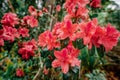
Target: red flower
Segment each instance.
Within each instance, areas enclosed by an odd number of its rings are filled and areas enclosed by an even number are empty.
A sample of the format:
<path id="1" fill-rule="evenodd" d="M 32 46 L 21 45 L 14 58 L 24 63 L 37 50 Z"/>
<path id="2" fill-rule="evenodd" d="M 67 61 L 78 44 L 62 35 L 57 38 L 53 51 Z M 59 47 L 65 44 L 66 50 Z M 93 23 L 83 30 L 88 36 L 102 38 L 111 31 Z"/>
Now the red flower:
<path id="1" fill-rule="evenodd" d="M 67 10 L 68 14 L 69 14 L 73 17 L 78 17 L 76 18 L 81 17 L 86 17 L 88 15 L 88 11 L 85 7 L 89 2 L 89 0 L 66 0 L 65 5 L 65 9 Z"/>
<path id="2" fill-rule="evenodd" d="M 97 47 L 100 47 L 101 44 L 98 42 L 101 37 L 106 34 L 106 29 L 104 27 L 98 26 L 96 29 L 96 31 L 94 35 L 92 37 L 92 41 L 91 39 L 92 43 L 93 44 Z"/>
<path id="3" fill-rule="evenodd" d="M 42 10 L 44 12 L 48 12 L 48 11 L 44 6 Z"/>
<path id="4" fill-rule="evenodd" d="M 14 27 L 15 25 L 19 23 L 19 19 L 18 19 L 16 14 L 14 13 L 6 13 L 2 18 L 1 22 L 3 26 L 10 26 Z"/>
<path id="5" fill-rule="evenodd" d="M 23 19 L 23 23 L 21 24 L 25 24 L 26 26 L 26 24 L 31 26 L 29 27 L 33 27 L 31 28 L 38 26 L 38 20 L 36 19 L 32 16 L 25 16 Z"/>
<path id="6" fill-rule="evenodd" d="M 22 47 L 21 47 L 18 52 L 21 56 L 22 54 L 22 58 L 26 60 L 27 60 L 31 57 L 34 56 L 34 51 L 37 50 L 37 44 L 35 40 L 34 39 L 30 40 L 32 41 L 24 42 Z"/>
<path id="7" fill-rule="evenodd" d="M 55 24 L 54 28 L 52 32 L 53 32 L 53 34 L 57 35 L 58 38 L 62 39 L 62 40 L 66 38 L 71 38 L 69 39 L 73 41 L 73 39 L 74 41 L 76 37 L 75 34 L 76 31 L 78 26 L 77 24 L 72 24 L 72 21 L 71 20 L 68 20 L 64 21 L 65 22 Z"/>
<path id="8" fill-rule="evenodd" d="M 37 16 L 37 10 L 33 7 L 35 6 L 29 6 L 29 10 L 28 8 L 29 13 L 33 16 Z"/>
<path id="9" fill-rule="evenodd" d="M 5 26 L 4 25 L 3 30 L 2 28 L 0 35 L 1 33 L 1 37 L 5 40 L 8 40 L 12 42 L 16 39 L 14 38 L 19 38 L 19 35 L 16 28 Z"/>
<path id="10" fill-rule="evenodd" d="M 38 13 L 38 16 L 42 16 L 43 14 L 44 13 L 40 10 Z"/>
<path id="11" fill-rule="evenodd" d="M 60 43 L 57 41 L 57 37 L 52 34 L 48 29 L 47 31 L 46 31 L 43 33 L 39 35 L 39 44 L 38 42 L 39 46 L 46 47 L 50 50 L 53 50 L 51 49 L 59 47 Z"/>
<path id="12" fill-rule="evenodd" d="M 22 34 L 22 37 L 29 37 L 29 30 L 26 28 L 19 28 L 18 31 L 21 36 Z"/>
<path id="13" fill-rule="evenodd" d="M 57 59 L 55 59 L 52 63 L 52 67 L 57 68 L 57 67 L 61 67 L 63 73 L 66 74 L 69 70 L 69 66 L 73 66 L 72 67 L 76 66 L 80 66 L 80 62 L 77 58 L 79 53 L 79 50 L 75 49 L 72 45 L 67 46 L 69 47 L 63 49 L 60 51 L 55 51 L 54 54 Z"/>
<path id="14" fill-rule="evenodd" d="M 21 77 L 23 77 L 25 75 L 23 70 L 20 68 L 19 67 L 16 71 L 16 76 Z"/>
<path id="15" fill-rule="evenodd" d="M 98 24 L 97 19 L 93 19 L 93 20 L 87 23 L 82 22 L 84 23 L 80 23 L 80 29 L 84 36 L 83 35 L 83 39 L 84 45 L 88 45 L 89 49 L 91 49 L 92 45 L 92 40 L 91 42 L 92 37 L 95 33 L 96 32 L 97 24 L 97 22 Z"/>
<path id="16" fill-rule="evenodd" d="M 112 50 L 111 49 L 115 46 L 116 46 L 118 41 L 119 35 L 119 31 L 114 28 L 114 27 L 109 24 L 108 24 L 106 28 L 106 34 L 105 34 L 99 39 L 98 43 L 103 45 L 104 46 L 106 51 Z"/>
<path id="17" fill-rule="evenodd" d="M 91 1 L 90 6 L 96 8 L 100 8 L 101 6 L 101 0 L 92 0 L 92 3 Z"/>
<path id="18" fill-rule="evenodd" d="M 61 6 L 59 5 L 56 6 L 56 10 L 58 13 L 61 9 Z"/>

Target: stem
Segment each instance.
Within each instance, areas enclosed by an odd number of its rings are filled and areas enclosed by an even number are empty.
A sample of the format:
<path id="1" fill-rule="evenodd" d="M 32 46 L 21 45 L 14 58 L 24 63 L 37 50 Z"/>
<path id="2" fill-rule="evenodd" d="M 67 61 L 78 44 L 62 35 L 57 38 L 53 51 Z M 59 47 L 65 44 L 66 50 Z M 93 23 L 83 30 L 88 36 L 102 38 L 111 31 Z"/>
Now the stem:
<path id="1" fill-rule="evenodd" d="M 13 13 L 15 13 L 14 6 L 13 8 L 12 4 L 10 0 L 8 0 L 8 4 Z"/>
<path id="2" fill-rule="evenodd" d="M 39 69 L 33 79 L 33 80 L 37 80 L 38 76 L 39 76 L 43 66 L 43 64 L 40 56 L 39 60 L 40 58 L 40 62 L 39 62 L 41 66 L 40 65 Z M 39 54 L 40 54 L 40 53 L 39 52 Z"/>

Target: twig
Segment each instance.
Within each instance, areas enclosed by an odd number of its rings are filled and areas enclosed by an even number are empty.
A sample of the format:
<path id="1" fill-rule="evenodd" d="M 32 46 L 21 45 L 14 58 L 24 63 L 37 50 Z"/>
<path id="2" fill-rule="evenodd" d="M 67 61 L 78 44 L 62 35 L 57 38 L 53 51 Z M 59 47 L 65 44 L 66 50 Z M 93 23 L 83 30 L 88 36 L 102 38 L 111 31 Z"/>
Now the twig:
<path id="1" fill-rule="evenodd" d="M 10 0 L 8 0 L 8 4 L 13 13 L 15 13 L 14 6 L 13 8 L 12 4 Z"/>
<path id="2" fill-rule="evenodd" d="M 42 69 L 43 65 L 41 58 L 40 56 L 40 63 L 39 61 L 40 65 L 39 69 L 33 79 L 33 80 L 37 80 L 38 76 L 39 76 Z M 39 52 L 39 54 L 40 54 L 40 53 Z"/>

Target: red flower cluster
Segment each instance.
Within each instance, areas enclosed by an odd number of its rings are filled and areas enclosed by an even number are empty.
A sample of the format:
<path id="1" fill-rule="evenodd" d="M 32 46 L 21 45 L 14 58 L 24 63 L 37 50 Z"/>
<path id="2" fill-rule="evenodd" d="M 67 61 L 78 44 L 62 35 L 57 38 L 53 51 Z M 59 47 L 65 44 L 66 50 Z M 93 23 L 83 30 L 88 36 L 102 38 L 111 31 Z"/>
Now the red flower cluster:
<path id="1" fill-rule="evenodd" d="M 43 33 L 39 35 L 39 41 L 38 45 L 44 47 L 48 46 L 46 47 L 50 50 L 52 50 L 54 48 L 55 48 L 59 47 L 60 43 L 57 41 L 57 37 L 52 34 L 48 29 L 47 31 L 46 31 Z"/>
<path id="2" fill-rule="evenodd" d="M 33 38 L 31 41 L 25 42 L 21 45 L 23 46 L 19 46 L 21 47 L 18 52 L 21 56 L 22 54 L 22 58 L 26 60 L 28 60 L 30 57 L 35 55 L 34 51 L 37 50 L 37 43 Z"/>
<path id="3" fill-rule="evenodd" d="M 55 59 L 52 63 L 52 67 L 57 68 L 57 67 L 61 67 L 63 73 L 66 74 L 69 70 L 69 66 L 73 67 L 76 66 L 80 66 L 80 60 L 77 59 L 77 58 L 79 54 L 79 50 L 75 49 L 72 45 L 68 45 L 67 48 L 65 48 L 60 51 L 55 51 L 54 54 L 57 59 Z"/>
<path id="4" fill-rule="evenodd" d="M 1 22 L 3 26 L 6 26 L 13 27 L 17 24 L 19 24 L 19 19 L 18 19 L 16 14 L 14 13 L 10 13 L 12 12 L 4 14 L 4 16 L 2 18 Z"/>
<path id="5" fill-rule="evenodd" d="M 101 0 L 92 0 L 92 3 L 91 1 L 90 6 L 96 8 L 100 8 L 101 6 Z"/>
<path id="6" fill-rule="evenodd" d="M 2 24 L 2 29 L 0 31 L 0 46 L 4 46 L 4 40 L 8 40 L 12 42 L 16 39 L 14 38 L 19 38 L 19 33 L 18 33 L 16 28 L 13 27 L 18 24 L 19 24 L 19 19 L 18 19 L 16 14 L 12 13 L 6 13 L 2 18 L 1 22 Z"/>
<path id="7" fill-rule="evenodd" d="M 29 29 L 25 28 L 21 28 L 21 27 L 18 29 L 19 35 L 22 35 L 22 37 L 29 37 Z"/>
<path id="8" fill-rule="evenodd" d="M 23 77 L 25 75 L 23 70 L 20 68 L 19 67 L 16 71 L 16 76 L 21 77 Z"/>
<path id="9" fill-rule="evenodd" d="M 88 11 L 85 6 L 89 3 L 89 0 L 66 0 L 65 5 L 65 9 L 67 10 L 68 14 L 69 14 L 73 17 L 77 17 L 77 18 L 81 17 L 85 17 L 88 16 Z"/>
<path id="10" fill-rule="evenodd" d="M 24 16 L 22 21 L 22 25 L 28 25 L 33 28 L 38 26 L 38 20 L 33 16 Z"/>

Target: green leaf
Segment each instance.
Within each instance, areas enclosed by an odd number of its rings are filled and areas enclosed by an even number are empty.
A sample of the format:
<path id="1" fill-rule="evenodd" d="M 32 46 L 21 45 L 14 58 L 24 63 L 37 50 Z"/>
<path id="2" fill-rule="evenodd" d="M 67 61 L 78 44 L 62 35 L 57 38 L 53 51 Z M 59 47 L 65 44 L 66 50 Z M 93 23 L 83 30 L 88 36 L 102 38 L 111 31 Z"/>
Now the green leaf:
<path id="1" fill-rule="evenodd" d="M 80 49 L 84 48 L 86 46 L 83 44 L 83 40 L 81 39 L 77 39 L 79 40 L 73 41 L 73 43 L 74 47 Z"/>
<path id="2" fill-rule="evenodd" d="M 97 48 L 97 52 L 99 56 L 99 57 L 103 58 L 105 55 L 105 51 L 103 46 L 99 47 L 101 48 Z"/>

